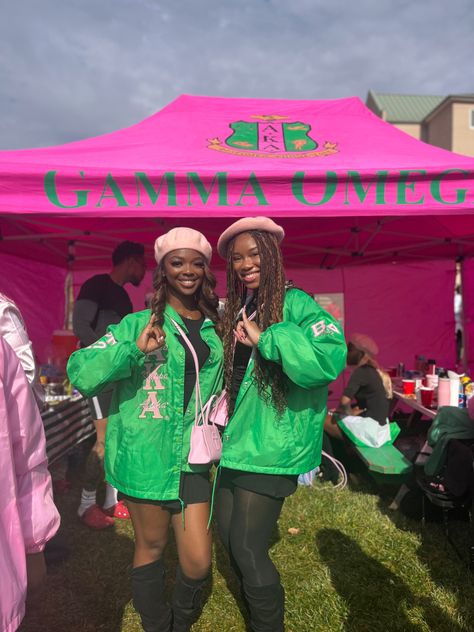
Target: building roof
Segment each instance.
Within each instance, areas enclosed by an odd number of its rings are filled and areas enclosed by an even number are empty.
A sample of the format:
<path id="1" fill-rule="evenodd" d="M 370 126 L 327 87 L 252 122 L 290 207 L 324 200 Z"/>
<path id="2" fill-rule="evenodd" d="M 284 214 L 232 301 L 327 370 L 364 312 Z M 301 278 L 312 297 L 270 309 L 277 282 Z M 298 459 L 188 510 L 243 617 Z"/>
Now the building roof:
<path id="1" fill-rule="evenodd" d="M 466 93 L 460 94 L 450 95 L 446 96 L 441 102 L 437 104 L 433 110 L 427 114 L 426 118 L 426 122 L 428 121 L 441 110 L 449 104 L 454 103 L 474 103 L 474 93 Z"/>
<path id="2" fill-rule="evenodd" d="M 385 111 L 385 120 L 392 123 L 420 123 L 447 97 L 436 95 L 410 95 L 400 94 L 378 93 L 370 90 L 368 96 L 372 98 L 379 110 L 381 115 Z"/>

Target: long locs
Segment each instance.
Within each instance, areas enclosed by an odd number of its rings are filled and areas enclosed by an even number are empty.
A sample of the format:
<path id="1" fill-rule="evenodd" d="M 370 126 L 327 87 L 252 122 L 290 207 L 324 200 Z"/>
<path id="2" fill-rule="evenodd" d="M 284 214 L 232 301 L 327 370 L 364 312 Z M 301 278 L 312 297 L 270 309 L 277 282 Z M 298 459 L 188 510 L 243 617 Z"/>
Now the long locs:
<path id="1" fill-rule="evenodd" d="M 267 232 L 255 231 L 250 231 L 251 236 L 255 239 L 260 257 L 260 282 L 258 292 L 256 321 L 262 331 L 274 324 L 282 321 L 285 290 L 285 277 L 281 251 L 275 236 Z M 224 369 L 227 399 L 230 404 L 230 397 L 233 369 L 233 359 L 235 319 L 246 298 L 246 289 L 238 278 L 234 270 L 232 261 L 233 241 L 229 246 L 227 266 L 227 280 L 228 296 L 223 319 L 224 341 Z M 266 402 L 272 404 L 280 416 L 286 407 L 286 388 L 287 382 L 280 365 L 264 359 L 257 350 L 255 358 L 254 374 L 259 394 Z M 268 386 L 271 391 L 271 403 L 268 396 Z"/>

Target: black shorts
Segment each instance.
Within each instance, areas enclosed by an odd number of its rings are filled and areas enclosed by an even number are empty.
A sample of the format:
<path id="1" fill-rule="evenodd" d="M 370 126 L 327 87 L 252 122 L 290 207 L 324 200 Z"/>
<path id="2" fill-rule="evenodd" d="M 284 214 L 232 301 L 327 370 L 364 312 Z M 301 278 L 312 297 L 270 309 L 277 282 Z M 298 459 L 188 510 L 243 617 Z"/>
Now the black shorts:
<path id="1" fill-rule="evenodd" d="M 211 496 L 209 476 L 209 471 L 196 473 L 181 473 L 180 490 L 180 498 L 182 499 L 184 507 L 193 504 L 208 502 Z M 127 500 L 139 504 L 146 504 L 157 505 L 169 511 L 173 514 L 181 512 L 182 506 L 179 500 L 166 500 L 139 498 L 127 495 L 119 491 L 118 496 L 119 500 Z"/>
<path id="2" fill-rule="evenodd" d="M 93 420 L 100 420 L 108 417 L 113 393 L 113 389 L 102 391 L 97 395 L 87 400 L 90 409 L 90 413 Z"/>
<path id="3" fill-rule="evenodd" d="M 268 474 L 242 471 L 230 469 L 222 467 L 219 473 L 218 486 L 232 490 L 236 487 L 273 498 L 282 499 L 294 493 L 297 488 L 298 475 L 288 475 Z"/>

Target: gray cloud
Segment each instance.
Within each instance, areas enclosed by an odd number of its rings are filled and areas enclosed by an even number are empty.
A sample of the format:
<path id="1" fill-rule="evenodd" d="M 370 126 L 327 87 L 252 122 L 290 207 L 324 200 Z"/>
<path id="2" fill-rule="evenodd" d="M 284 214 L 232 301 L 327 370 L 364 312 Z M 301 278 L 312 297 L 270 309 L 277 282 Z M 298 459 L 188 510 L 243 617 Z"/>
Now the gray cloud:
<path id="1" fill-rule="evenodd" d="M 473 14 L 470 0 L 452 0 L 448 3 L 426 0 L 393 2 L 386 0 L 323 1 L 317 0 L 51 0 L 2 0 L 0 35 L 0 149 L 58 144 L 104 133 L 133 124 L 159 109 L 181 93 L 270 98 L 330 98 L 357 95 L 364 99 L 369 88 L 389 92 L 440 94 L 472 92 L 472 50 Z"/>

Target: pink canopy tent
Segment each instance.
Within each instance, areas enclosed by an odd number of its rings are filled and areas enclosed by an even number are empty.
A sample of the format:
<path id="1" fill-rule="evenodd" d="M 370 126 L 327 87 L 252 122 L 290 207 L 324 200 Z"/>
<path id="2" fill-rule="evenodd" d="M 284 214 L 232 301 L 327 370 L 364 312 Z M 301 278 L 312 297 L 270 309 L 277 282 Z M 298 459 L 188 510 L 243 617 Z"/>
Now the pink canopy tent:
<path id="1" fill-rule="evenodd" d="M 377 334 L 384 363 L 406 360 L 411 365 L 413 353 L 434 353 L 441 362 L 452 364 L 454 351 L 449 331 L 453 328 L 452 295 L 455 258 L 474 256 L 474 160 L 421 143 L 374 116 L 358 98 L 324 101 L 295 101 L 216 98 L 181 96 L 155 115 L 131 127 L 107 135 L 52 148 L 0 152 L 1 260 L 4 272 L 3 290 L 30 302 L 27 317 L 31 329 L 39 328 L 32 311 L 62 311 L 43 298 L 51 292 L 35 286 L 39 261 L 42 270 L 57 271 L 56 294 L 68 268 L 76 273 L 76 285 L 87 271 L 108 269 L 111 251 L 118 241 L 129 239 L 145 242 L 151 263 L 153 239 L 172 226 L 186 224 L 202 229 L 214 244 L 219 233 L 236 216 L 261 214 L 277 218 L 288 233 L 283 249 L 290 278 L 312 292 L 344 292 L 347 327 Z"/>

